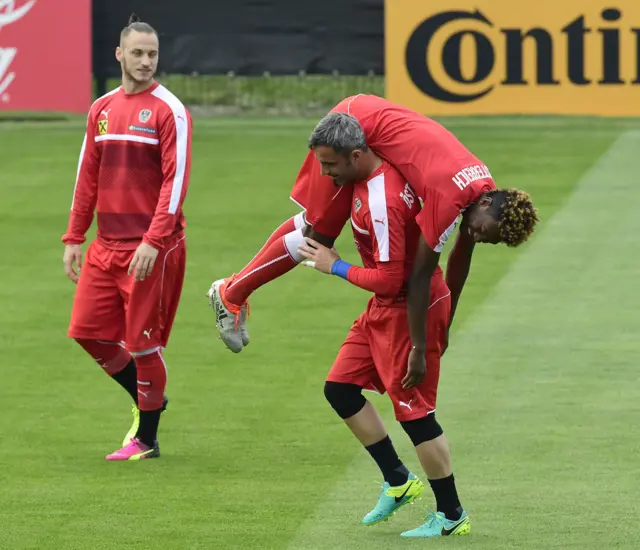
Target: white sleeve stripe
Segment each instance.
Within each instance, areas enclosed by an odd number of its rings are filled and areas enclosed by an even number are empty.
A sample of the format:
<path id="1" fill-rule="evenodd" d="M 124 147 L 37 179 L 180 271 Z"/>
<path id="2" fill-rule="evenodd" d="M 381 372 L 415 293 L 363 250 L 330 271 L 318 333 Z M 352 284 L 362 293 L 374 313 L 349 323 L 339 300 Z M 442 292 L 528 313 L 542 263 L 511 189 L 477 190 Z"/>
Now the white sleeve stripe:
<path id="1" fill-rule="evenodd" d="M 369 196 L 368 201 L 371 218 L 378 246 L 379 262 L 389 262 L 389 235 L 387 207 L 386 198 L 384 173 L 369 180 L 368 185 Z"/>
<path id="2" fill-rule="evenodd" d="M 361 95 L 363 94 L 358 94 L 352 98 L 349 102 L 347 106 L 347 114 L 351 115 L 350 111 L 351 103 Z"/>
<path id="3" fill-rule="evenodd" d="M 78 162 L 76 179 L 74 187 L 72 200 L 71 207 L 72 210 L 75 202 L 75 197 L 81 170 L 82 165 L 84 158 L 86 147 L 87 138 L 87 134 L 85 133 L 80 153 Z"/>
<path id="4" fill-rule="evenodd" d="M 151 93 L 167 104 L 173 112 L 176 129 L 176 169 L 172 189 L 168 213 L 171 214 L 176 214 L 179 205 L 186 171 L 188 148 L 189 127 L 187 119 L 186 109 L 180 100 L 168 90 L 164 86 L 160 85 Z"/>
<path id="5" fill-rule="evenodd" d="M 444 246 L 455 229 L 459 219 L 459 215 L 448 228 L 441 234 L 439 238 L 438 243 L 435 248 L 434 251 L 438 253 L 442 252 Z"/>

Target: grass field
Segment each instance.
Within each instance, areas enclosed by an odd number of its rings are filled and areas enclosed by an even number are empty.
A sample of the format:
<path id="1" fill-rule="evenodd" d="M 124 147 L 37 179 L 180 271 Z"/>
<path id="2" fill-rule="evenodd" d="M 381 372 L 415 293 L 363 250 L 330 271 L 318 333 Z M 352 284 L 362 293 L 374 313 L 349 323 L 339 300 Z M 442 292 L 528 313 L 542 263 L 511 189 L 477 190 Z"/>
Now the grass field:
<path id="1" fill-rule="evenodd" d="M 342 282 L 301 268 L 258 291 L 252 298 L 251 346 L 235 357 L 216 338 L 213 315 L 203 296 L 212 280 L 240 269 L 281 221 L 297 212 L 288 198 L 314 119 L 196 119 L 192 181 L 187 202 L 189 261 L 182 302 L 168 351 L 170 405 L 161 425 L 162 459 L 138 463 L 106 463 L 103 456 L 117 448 L 130 423 L 129 398 L 65 335 L 74 288 L 62 273 L 60 237 L 66 225 L 82 133 L 82 122 L 0 123 L 0 227 L 5 242 L 0 271 L 0 344 L 3 351 L 0 390 L 0 548 L 104 549 L 121 548 L 338 549 L 444 547 L 483 549 L 586 549 L 637 548 L 640 411 L 637 359 L 640 348 L 636 282 L 640 273 L 638 246 L 640 189 L 634 175 L 640 139 L 633 122 L 543 118 L 456 119 L 446 123 L 490 167 L 499 184 L 523 187 L 535 197 L 543 222 L 535 238 L 520 250 L 481 246 L 460 305 L 450 347 L 444 358 L 438 416 L 450 439 L 461 498 L 472 518 L 472 536 L 456 540 L 406 541 L 398 533 L 418 525 L 432 500 L 430 496 L 377 528 L 363 528 L 358 522 L 376 500 L 378 471 L 323 399 L 323 379 L 352 321 L 363 308 L 368 295 Z M 408 441 L 392 421 L 390 405 L 385 397 L 374 396 L 399 450 L 414 472 L 419 466 Z M 337 244 L 344 257 L 356 259 L 347 231 Z"/>

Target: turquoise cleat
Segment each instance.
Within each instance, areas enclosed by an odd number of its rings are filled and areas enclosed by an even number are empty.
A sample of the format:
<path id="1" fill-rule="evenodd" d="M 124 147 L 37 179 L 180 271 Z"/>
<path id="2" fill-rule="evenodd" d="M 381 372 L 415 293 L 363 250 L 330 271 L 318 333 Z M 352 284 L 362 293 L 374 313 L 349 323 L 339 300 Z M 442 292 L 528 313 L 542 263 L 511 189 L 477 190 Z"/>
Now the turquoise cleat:
<path id="1" fill-rule="evenodd" d="M 426 522 L 415 529 L 401 533 L 402 537 L 434 537 L 456 535 L 466 535 L 470 533 L 470 521 L 468 516 L 464 510 L 459 520 L 455 521 L 449 520 L 441 512 L 435 512 L 429 513 L 426 517 Z"/>
<path id="2" fill-rule="evenodd" d="M 377 503 L 374 509 L 363 518 L 362 523 L 368 526 L 373 525 L 386 520 L 397 511 L 400 507 L 413 502 L 424 493 L 424 485 L 414 474 L 410 473 L 407 482 L 400 486 L 390 486 L 388 482 L 384 483 Z"/>

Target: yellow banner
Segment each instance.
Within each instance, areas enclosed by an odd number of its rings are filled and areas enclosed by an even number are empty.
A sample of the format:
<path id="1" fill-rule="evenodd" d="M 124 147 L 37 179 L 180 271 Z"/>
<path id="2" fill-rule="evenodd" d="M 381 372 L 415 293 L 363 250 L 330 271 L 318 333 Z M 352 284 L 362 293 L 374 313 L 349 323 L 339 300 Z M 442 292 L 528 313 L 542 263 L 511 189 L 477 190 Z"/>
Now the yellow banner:
<path id="1" fill-rule="evenodd" d="M 385 10 L 386 98 L 427 115 L 515 114 L 569 114 L 619 116 L 640 116 L 640 0 L 624 0 L 609 3 L 587 0 L 386 0 Z"/>

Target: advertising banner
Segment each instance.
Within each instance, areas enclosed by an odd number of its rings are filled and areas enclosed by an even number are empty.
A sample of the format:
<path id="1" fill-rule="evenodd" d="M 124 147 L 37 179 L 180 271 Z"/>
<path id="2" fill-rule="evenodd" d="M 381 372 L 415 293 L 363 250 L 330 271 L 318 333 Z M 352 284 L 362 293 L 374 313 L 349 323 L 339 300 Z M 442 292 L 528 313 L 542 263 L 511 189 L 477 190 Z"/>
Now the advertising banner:
<path id="1" fill-rule="evenodd" d="M 92 101 L 91 38 L 91 0 L 0 0 L 0 111 L 56 111 L 76 113 L 86 113 Z"/>
<path id="2" fill-rule="evenodd" d="M 389 99 L 428 115 L 513 114 L 547 114 L 625 116 L 640 116 L 640 1 L 622 0 L 612 3 L 590 0 L 537 0 L 529 2 L 508 0 L 430 0 L 426 2 L 411 0 L 386 0 L 385 11 L 386 94 Z"/>

